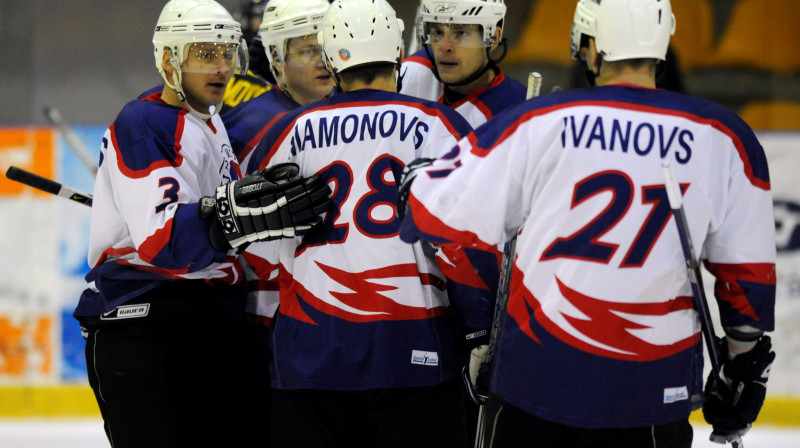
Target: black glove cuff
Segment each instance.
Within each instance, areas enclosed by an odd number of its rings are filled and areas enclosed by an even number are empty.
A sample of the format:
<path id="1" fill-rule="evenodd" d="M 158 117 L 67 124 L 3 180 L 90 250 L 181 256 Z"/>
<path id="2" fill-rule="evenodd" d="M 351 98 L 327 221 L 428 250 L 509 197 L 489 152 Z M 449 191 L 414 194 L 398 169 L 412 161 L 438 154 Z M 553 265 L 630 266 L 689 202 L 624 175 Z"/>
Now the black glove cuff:
<path id="1" fill-rule="evenodd" d="M 207 223 L 207 232 L 208 240 L 212 248 L 218 252 L 227 252 L 232 249 L 222 230 L 221 224 L 216 218 L 216 202 L 215 198 L 206 196 L 201 198 L 198 204 L 198 211 L 199 217 Z"/>

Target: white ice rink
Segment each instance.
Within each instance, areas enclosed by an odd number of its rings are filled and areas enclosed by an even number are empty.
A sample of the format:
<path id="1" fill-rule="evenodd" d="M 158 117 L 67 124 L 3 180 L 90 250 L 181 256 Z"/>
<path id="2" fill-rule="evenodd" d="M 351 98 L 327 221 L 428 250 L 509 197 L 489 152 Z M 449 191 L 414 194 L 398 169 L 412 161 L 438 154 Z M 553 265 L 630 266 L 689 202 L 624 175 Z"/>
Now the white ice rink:
<path id="1" fill-rule="evenodd" d="M 0 448 L 109 448 L 102 427 L 102 422 L 98 420 L 58 420 L 54 419 L 42 420 L 23 420 L 0 419 Z M 800 428 L 782 428 L 762 426 L 757 426 L 745 436 L 743 445 L 747 448 L 797 448 L 800 444 Z M 711 443 L 708 439 L 710 432 L 710 427 L 703 425 L 696 425 L 693 448 L 722 448 L 722 445 Z"/>

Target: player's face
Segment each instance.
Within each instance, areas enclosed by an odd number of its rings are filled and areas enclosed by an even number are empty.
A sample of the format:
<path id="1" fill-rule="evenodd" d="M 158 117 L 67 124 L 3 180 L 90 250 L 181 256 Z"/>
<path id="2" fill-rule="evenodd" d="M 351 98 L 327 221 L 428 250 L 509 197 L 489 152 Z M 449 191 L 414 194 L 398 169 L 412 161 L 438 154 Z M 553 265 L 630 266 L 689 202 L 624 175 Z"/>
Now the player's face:
<path id="1" fill-rule="evenodd" d="M 291 39 L 287 43 L 284 69 L 285 82 L 293 98 L 303 105 L 319 100 L 331 93 L 334 84 L 332 78 L 323 65 L 320 46 L 315 35 L 310 35 Z"/>
<path id="2" fill-rule="evenodd" d="M 457 25 L 429 24 L 428 35 L 428 41 L 432 50 L 440 78 L 444 83 L 457 83 L 467 78 L 485 66 L 488 62 L 485 45 L 482 39 L 482 31 L 479 25 Z"/>
<path id="3" fill-rule="evenodd" d="M 222 101 L 226 87 L 234 71 L 238 46 L 234 44 L 194 43 L 189 46 L 185 60 L 181 66 L 182 76 L 182 86 L 188 102 L 197 110 L 203 113 L 208 113 L 209 107 L 218 104 Z"/>

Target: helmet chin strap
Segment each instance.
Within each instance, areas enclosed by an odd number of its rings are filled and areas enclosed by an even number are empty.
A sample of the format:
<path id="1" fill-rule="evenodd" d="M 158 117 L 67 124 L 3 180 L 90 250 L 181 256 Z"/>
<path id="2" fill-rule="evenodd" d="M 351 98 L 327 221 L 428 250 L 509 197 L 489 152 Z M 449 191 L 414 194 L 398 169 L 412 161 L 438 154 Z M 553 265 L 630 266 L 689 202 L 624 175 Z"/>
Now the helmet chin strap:
<path id="1" fill-rule="evenodd" d="M 435 59 L 430 49 L 430 45 L 425 43 L 424 47 L 427 55 L 432 64 L 432 70 L 437 80 L 449 87 L 456 87 L 469 84 L 475 81 L 485 74 L 488 71 L 497 67 L 499 63 L 503 61 L 506 56 L 508 51 L 507 41 L 504 37 L 499 44 L 503 47 L 503 52 L 497 60 L 491 58 L 491 47 L 486 47 L 486 53 L 488 61 L 483 67 L 464 79 L 460 81 L 452 83 L 447 83 L 441 79 L 437 69 Z"/>

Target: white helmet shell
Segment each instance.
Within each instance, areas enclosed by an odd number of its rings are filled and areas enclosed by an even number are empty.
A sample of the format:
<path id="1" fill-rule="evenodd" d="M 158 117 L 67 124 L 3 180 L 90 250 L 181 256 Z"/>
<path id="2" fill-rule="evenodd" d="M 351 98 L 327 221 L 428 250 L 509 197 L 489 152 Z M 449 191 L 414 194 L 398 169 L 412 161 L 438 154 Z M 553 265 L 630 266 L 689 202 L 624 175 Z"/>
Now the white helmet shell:
<path id="1" fill-rule="evenodd" d="M 335 73 L 361 65 L 379 62 L 400 63 L 403 46 L 402 33 L 404 29 L 403 21 L 397 18 L 394 9 L 384 0 L 334 0 L 325 15 L 322 31 L 318 34 L 318 39 L 323 48 L 323 54 L 332 67 Z"/>
<path id="2" fill-rule="evenodd" d="M 496 42 L 495 33 L 498 23 L 504 20 L 507 8 L 503 0 L 422 0 L 420 7 L 421 22 L 426 23 L 459 24 L 470 25 L 480 25 L 483 30 L 483 42 L 486 47 L 490 47 Z M 424 42 L 429 38 L 422 30 L 417 37 L 419 41 Z"/>
<path id="3" fill-rule="evenodd" d="M 323 17 L 329 6 L 328 0 L 270 0 L 267 5 L 259 31 L 268 58 L 272 67 L 277 63 L 282 64 L 285 57 L 286 41 L 290 39 L 308 35 L 316 35 L 321 30 Z"/>
<path id="4" fill-rule="evenodd" d="M 224 7 L 212 0 L 171 0 L 164 7 L 158 19 L 153 38 L 155 62 L 160 73 L 165 77 L 164 70 L 162 65 L 164 48 L 169 48 L 177 61 L 176 68 L 180 69 L 180 65 L 185 61 L 187 45 L 197 42 L 206 42 L 236 44 L 241 44 L 242 31 L 239 23 L 235 21 Z"/>
<path id="5" fill-rule="evenodd" d="M 670 37 L 674 34 L 676 23 L 669 0 L 579 0 L 576 7 L 570 45 L 573 59 L 578 59 L 582 35 L 586 35 L 594 38 L 596 48 L 603 60 L 610 61 L 644 58 L 665 60 Z"/>

